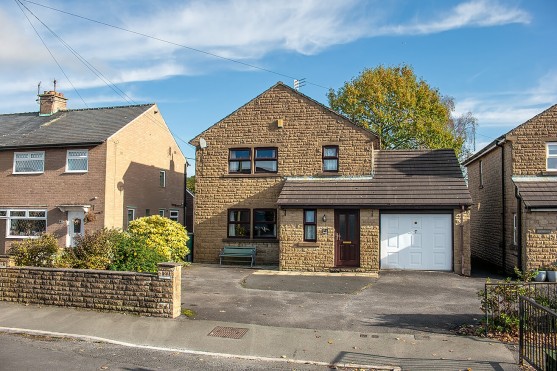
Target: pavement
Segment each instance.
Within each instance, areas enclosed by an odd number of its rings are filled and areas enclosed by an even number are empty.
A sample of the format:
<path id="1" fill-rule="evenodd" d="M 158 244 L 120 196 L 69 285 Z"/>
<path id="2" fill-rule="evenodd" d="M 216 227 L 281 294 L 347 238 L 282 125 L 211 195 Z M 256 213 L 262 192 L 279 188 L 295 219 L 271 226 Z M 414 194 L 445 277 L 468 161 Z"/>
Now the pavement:
<path id="1" fill-rule="evenodd" d="M 291 313 L 311 313 L 301 317 L 309 317 L 316 306 L 327 305 L 322 302 L 302 308 L 296 307 L 287 308 L 272 316 L 257 316 L 257 308 L 244 310 L 244 321 L 218 320 L 182 317 L 175 319 L 164 319 L 114 313 L 105 313 L 76 309 L 28 305 L 0 302 L 0 331 L 26 333 L 78 338 L 89 341 L 99 341 L 149 349 L 162 349 L 194 354 L 253 359 L 264 369 L 266 361 L 285 361 L 285 369 L 295 368 L 296 363 L 310 363 L 320 365 L 354 366 L 379 369 L 439 370 L 517 370 L 515 351 L 500 342 L 474 337 L 464 337 L 433 329 L 426 331 L 391 326 L 375 332 L 376 326 L 325 326 L 332 317 L 343 318 L 344 312 L 336 310 L 335 317 L 327 316 L 320 327 L 290 326 L 290 320 L 281 326 L 269 324 L 280 320 L 280 313 L 287 319 L 296 316 Z M 212 294 L 217 298 L 228 297 L 230 305 L 239 305 L 235 300 L 236 292 L 244 291 L 246 295 L 269 293 L 276 297 L 298 293 L 287 291 L 274 291 L 272 283 L 286 290 L 280 279 L 284 278 L 293 286 L 310 286 L 314 292 L 297 292 L 302 295 L 342 295 L 347 303 L 368 295 L 368 291 L 386 279 L 382 278 L 326 276 L 323 282 L 316 276 L 292 276 L 261 272 L 244 276 L 245 270 L 241 268 L 220 268 L 216 266 L 195 266 L 186 269 L 183 278 L 190 281 L 185 288 L 197 281 L 213 280 L 215 275 L 221 283 L 232 276 L 244 277 L 227 285 L 234 289 Z M 463 284 L 471 281 L 453 274 L 443 273 L 443 281 L 463 279 Z M 404 292 L 399 295 L 394 287 L 390 294 L 399 296 L 399 306 L 404 307 Z M 183 299 L 185 307 L 191 306 L 186 288 Z M 199 300 L 196 311 L 205 312 Z M 356 278 L 372 279 L 372 283 L 356 280 Z M 325 293 L 320 292 L 331 286 L 338 286 L 335 290 L 328 289 Z M 355 280 L 358 284 L 347 284 L 346 280 Z M 208 293 L 216 288 L 205 285 Z M 221 309 L 226 314 L 233 307 Z M 296 285 L 291 277 L 299 279 Z M 397 312 L 401 308 L 391 308 Z M 253 313 L 255 320 L 249 319 Z"/>

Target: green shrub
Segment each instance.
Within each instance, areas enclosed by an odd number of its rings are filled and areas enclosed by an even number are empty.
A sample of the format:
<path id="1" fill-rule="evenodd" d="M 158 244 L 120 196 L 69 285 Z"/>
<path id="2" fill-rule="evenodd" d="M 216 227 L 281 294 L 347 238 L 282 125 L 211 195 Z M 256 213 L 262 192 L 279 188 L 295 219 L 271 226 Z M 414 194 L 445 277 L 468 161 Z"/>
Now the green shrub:
<path id="1" fill-rule="evenodd" d="M 157 215 L 141 218 L 131 221 L 128 228 L 128 233 L 133 236 L 144 239 L 146 246 L 156 251 L 158 255 L 162 255 L 166 261 L 184 262 L 184 258 L 190 252 L 185 243 L 189 240 L 186 229 L 180 224 L 167 218 Z"/>
<path id="2" fill-rule="evenodd" d="M 51 234 L 44 234 L 37 238 L 32 238 L 17 242 L 12 243 L 9 252 L 14 259 L 16 265 L 21 266 L 52 267 L 54 267 L 59 254 L 58 242 L 55 236 Z"/>
<path id="3" fill-rule="evenodd" d="M 59 261 L 59 266 L 69 267 L 83 269 L 107 269 L 112 261 L 113 255 L 113 249 L 116 242 L 122 232 L 115 229 L 108 229 L 104 228 L 90 233 L 88 231 L 85 235 L 76 237 L 76 247 L 65 249 Z"/>
<path id="4" fill-rule="evenodd" d="M 109 267 L 112 270 L 125 271 L 148 272 L 157 273 L 157 264 L 161 262 L 167 261 L 166 257 L 160 254 L 146 244 L 145 238 L 134 235 L 123 233 L 119 237 L 113 251 L 113 260 Z"/>

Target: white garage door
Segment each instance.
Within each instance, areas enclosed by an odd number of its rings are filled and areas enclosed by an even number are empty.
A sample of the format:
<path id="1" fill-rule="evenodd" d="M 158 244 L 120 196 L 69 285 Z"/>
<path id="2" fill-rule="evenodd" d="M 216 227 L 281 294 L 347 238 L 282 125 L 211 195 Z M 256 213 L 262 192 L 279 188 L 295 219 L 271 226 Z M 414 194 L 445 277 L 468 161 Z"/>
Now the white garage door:
<path id="1" fill-rule="evenodd" d="M 448 214 L 381 214 L 381 269 L 433 270 L 439 270 L 448 271 L 452 270 L 452 216 Z"/>

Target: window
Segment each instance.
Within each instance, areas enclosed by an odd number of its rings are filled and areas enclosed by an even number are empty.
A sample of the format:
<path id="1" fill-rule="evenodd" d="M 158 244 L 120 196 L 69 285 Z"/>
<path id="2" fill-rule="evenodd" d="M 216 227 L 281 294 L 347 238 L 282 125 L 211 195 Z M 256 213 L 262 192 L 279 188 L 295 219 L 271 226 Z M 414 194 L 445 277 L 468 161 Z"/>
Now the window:
<path id="1" fill-rule="evenodd" d="M 339 151 L 338 146 L 323 146 L 323 172 L 338 172 L 338 153 Z"/>
<path id="2" fill-rule="evenodd" d="M 179 216 L 179 211 L 177 210 L 170 210 L 169 213 L 169 218 L 174 221 L 178 222 Z"/>
<path id="3" fill-rule="evenodd" d="M 230 209 L 228 212 L 228 237 L 235 238 L 250 238 L 250 210 L 246 209 Z"/>
<path id="4" fill-rule="evenodd" d="M 304 230 L 304 241 L 310 242 L 314 242 L 317 240 L 316 235 L 317 235 L 316 214 L 316 210 L 314 209 L 312 210 L 304 210 L 304 218 L 303 222 Z"/>
<path id="5" fill-rule="evenodd" d="M 162 170 L 161 170 L 159 174 L 159 183 L 160 187 L 166 187 L 166 171 Z"/>
<path id="6" fill-rule="evenodd" d="M 146 209 L 145 212 L 145 214 L 148 218 L 151 214 L 151 213 L 150 209 Z"/>
<path id="7" fill-rule="evenodd" d="M 88 150 L 67 150 L 66 172 L 88 172 Z"/>
<path id="8" fill-rule="evenodd" d="M 513 213 L 513 244 L 516 245 L 518 244 L 518 223 L 517 214 L 515 213 Z"/>
<path id="9" fill-rule="evenodd" d="M 127 211 L 127 220 L 128 224 L 135 219 L 135 209 L 131 208 L 128 208 Z"/>
<path id="10" fill-rule="evenodd" d="M 277 148 L 255 148 L 255 173 L 277 173 Z"/>
<path id="11" fill-rule="evenodd" d="M 230 149 L 229 154 L 229 173 L 233 174 L 236 173 L 247 174 L 251 174 L 251 149 Z"/>
<path id="12" fill-rule="evenodd" d="M 5 215 L 1 218 L 7 218 L 7 237 L 18 237 L 22 238 L 31 237 L 37 237 L 46 232 L 47 214 L 46 210 L 2 210 L 1 215 Z"/>
<path id="13" fill-rule="evenodd" d="M 165 216 L 165 209 L 159 209 L 159 215 L 163 217 Z"/>
<path id="14" fill-rule="evenodd" d="M 275 209 L 255 209 L 253 212 L 253 232 L 254 238 L 276 238 L 277 234 L 276 211 Z"/>
<path id="15" fill-rule="evenodd" d="M 557 171 L 557 142 L 552 142 L 554 143 L 548 143 L 546 144 L 547 148 L 547 170 L 550 171 Z"/>
<path id="16" fill-rule="evenodd" d="M 479 187 L 483 187 L 483 163 L 481 159 L 479 162 Z"/>
<path id="17" fill-rule="evenodd" d="M 45 154 L 43 150 L 39 152 L 14 152 L 14 157 L 13 174 L 25 174 L 44 173 L 44 164 Z"/>

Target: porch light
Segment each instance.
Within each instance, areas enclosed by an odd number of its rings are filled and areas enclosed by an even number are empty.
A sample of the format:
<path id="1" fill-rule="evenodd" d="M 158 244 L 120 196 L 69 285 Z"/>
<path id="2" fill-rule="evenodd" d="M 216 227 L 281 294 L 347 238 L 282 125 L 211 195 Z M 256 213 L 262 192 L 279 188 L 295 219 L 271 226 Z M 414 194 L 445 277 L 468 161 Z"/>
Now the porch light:
<path id="1" fill-rule="evenodd" d="M 327 221 L 326 215 L 324 214 L 322 218 L 322 221 L 325 222 Z"/>

